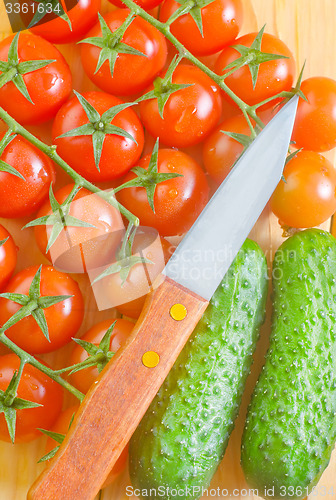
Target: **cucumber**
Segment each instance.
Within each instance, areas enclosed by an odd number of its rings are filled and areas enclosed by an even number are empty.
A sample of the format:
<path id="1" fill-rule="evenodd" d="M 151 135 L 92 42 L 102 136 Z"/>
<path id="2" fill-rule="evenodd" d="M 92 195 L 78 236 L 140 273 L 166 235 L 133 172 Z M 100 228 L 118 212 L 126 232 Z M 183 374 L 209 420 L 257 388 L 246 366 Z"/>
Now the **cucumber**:
<path id="1" fill-rule="evenodd" d="M 247 239 L 223 281 L 215 293 L 207 309 L 135 432 L 130 443 L 130 474 L 134 490 L 140 490 L 135 493 L 144 498 L 151 496 L 169 500 L 176 497 L 176 489 L 180 490 L 177 498 L 190 500 L 201 497 L 202 487 L 207 488 L 223 456 L 237 416 L 246 380 L 249 373 L 253 354 L 259 334 L 259 328 L 264 319 L 267 290 L 267 269 L 266 260 L 259 246 Z"/>
<path id="2" fill-rule="evenodd" d="M 336 239 L 326 231 L 310 229 L 296 234 L 283 243 L 275 255 L 273 271 L 273 313 L 270 345 L 264 366 L 252 396 L 242 440 L 241 460 L 246 479 L 250 486 L 258 488 L 260 496 L 285 499 L 302 498 L 308 495 L 328 464 L 336 440 L 336 312 L 335 308 L 336 286 Z"/>

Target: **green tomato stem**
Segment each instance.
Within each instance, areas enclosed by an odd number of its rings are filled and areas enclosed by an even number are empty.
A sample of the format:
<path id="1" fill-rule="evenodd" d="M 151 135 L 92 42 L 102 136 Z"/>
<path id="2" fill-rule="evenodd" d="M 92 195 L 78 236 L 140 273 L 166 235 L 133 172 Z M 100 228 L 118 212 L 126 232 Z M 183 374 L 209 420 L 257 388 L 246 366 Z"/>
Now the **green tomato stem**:
<path id="1" fill-rule="evenodd" d="M 252 106 L 251 107 L 251 112 L 255 111 L 259 108 L 278 98 L 287 98 L 292 96 L 292 92 L 282 91 L 284 92 L 281 92 L 275 96 L 272 96 L 268 98 L 263 101 Z"/>
<path id="2" fill-rule="evenodd" d="M 4 404 L 7 406 L 12 406 L 13 402 L 17 395 L 17 390 L 22 376 L 23 370 L 26 364 L 26 359 L 20 359 L 20 364 L 19 369 L 17 373 L 17 375 L 15 379 L 15 382 L 11 390 L 7 395 L 4 400 Z"/>
<path id="3" fill-rule="evenodd" d="M 18 346 L 7 337 L 2 329 L 0 329 L 0 339 L 1 343 L 7 347 L 17 355 L 20 359 L 22 363 L 26 364 L 27 363 L 33 366 L 48 376 L 53 380 L 59 384 L 65 389 L 75 396 L 81 402 L 85 396 L 78 390 L 68 382 L 61 377 L 57 372 L 48 367 L 39 361 L 33 356 L 26 352 Z"/>
<path id="4" fill-rule="evenodd" d="M 118 202 L 115 198 L 112 190 L 108 192 L 102 190 L 84 178 L 68 165 L 57 153 L 55 145 L 50 146 L 41 141 L 27 130 L 8 114 L 4 109 L 0 107 L 0 117 L 8 126 L 12 133 L 16 133 L 26 139 L 51 159 L 67 173 L 73 180 L 76 184 L 87 189 L 93 193 L 95 193 L 114 207 L 118 209 L 123 216 L 136 226 L 139 226 L 139 220 L 129 211 Z"/>

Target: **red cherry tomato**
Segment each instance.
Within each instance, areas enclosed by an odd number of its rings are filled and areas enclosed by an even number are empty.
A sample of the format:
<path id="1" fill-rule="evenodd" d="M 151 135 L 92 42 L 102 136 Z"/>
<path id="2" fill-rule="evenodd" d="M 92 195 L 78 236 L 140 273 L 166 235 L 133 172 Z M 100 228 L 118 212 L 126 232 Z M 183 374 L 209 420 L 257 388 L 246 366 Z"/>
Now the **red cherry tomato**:
<path id="1" fill-rule="evenodd" d="M 142 125 L 135 112 L 129 108 L 122 111 L 112 120 L 112 124 L 125 130 L 134 138 L 135 142 L 130 139 L 113 134 L 106 134 L 99 167 L 100 171 L 96 167 L 94 159 L 92 136 L 57 138 L 62 134 L 89 122 L 86 113 L 75 96 L 63 106 L 56 116 L 52 130 L 53 140 L 61 157 L 67 162 L 79 173 L 87 179 L 93 182 L 106 181 L 120 177 L 130 169 L 140 157 L 144 143 L 144 134 Z M 106 93 L 93 91 L 82 94 L 88 101 L 101 115 L 110 108 L 123 102 L 119 99 Z"/>
<path id="2" fill-rule="evenodd" d="M 52 43 L 59 44 L 76 42 L 81 40 L 98 19 L 97 15 L 100 8 L 101 0 L 76 0 L 74 8 L 69 9 L 67 13 L 71 23 L 71 29 L 67 21 L 59 17 L 46 16 L 41 23 L 41 24 L 30 29 L 33 33 L 42 37 Z M 36 2 L 28 1 L 28 5 L 35 5 L 36 10 Z M 32 18 L 31 15 L 26 25 L 28 26 Z"/>
<path id="3" fill-rule="evenodd" d="M 35 237 L 39 248 L 53 264 L 65 271 L 81 273 L 108 263 L 114 258 L 116 250 L 120 243 L 124 225 L 119 211 L 96 194 L 92 193 L 84 188 L 81 188 L 70 205 L 69 215 L 95 227 L 75 227 L 67 226 L 60 234 L 47 253 L 46 250 L 53 226 L 35 226 Z M 72 191 L 74 185 L 67 185 L 57 191 L 54 196 L 60 204 L 64 202 Z M 47 201 L 38 212 L 37 217 L 43 217 L 52 214 L 50 201 Z"/>
<path id="4" fill-rule="evenodd" d="M 197 55 L 207 55 L 216 53 L 227 45 L 234 41 L 238 34 L 242 25 L 243 15 L 243 9 L 241 0 L 215 0 L 202 8 L 201 11 L 203 30 L 203 37 L 191 15 L 187 14 L 180 17 L 171 24 L 171 32 L 177 38 L 193 53 Z M 165 22 L 172 16 L 177 9 L 181 7 L 182 2 L 178 2 L 174 0 L 165 0 L 160 10 L 160 21 Z"/>
<path id="5" fill-rule="evenodd" d="M 219 185 L 229 173 L 232 167 L 243 151 L 243 145 L 236 140 L 223 133 L 224 131 L 232 133 L 237 133 L 250 136 L 251 132 L 246 120 L 243 115 L 236 115 L 225 120 L 219 125 L 205 141 L 203 145 L 203 162 L 206 169 L 209 174 L 215 181 Z"/>
<path id="6" fill-rule="evenodd" d="M 162 119 L 159 113 L 157 99 L 151 99 L 140 103 L 140 110 L 142 122 L 146 128 L 153 136 L 158 137 L 168 146 L 183 147 L 194 145 L 202 141 L 211 131 L 217 123 L 220 117 L 222 108 L 220 93 L 219 89 L 209 77 L 196 67 L 190 65 L 180 64 L 174 72 L 172 81 L 176 84 L 192 84 L 191 86 L 177 91 L 170 96 L 165 106 Z"/>
<path id="7" fill-rule="evenodd" d="M 17 248 L 12 237 L 8 231 L 0 224 L 0 242 L 4 241 L 6 242 L 2 244 L 0 243 L 0 292 L 8 282 L 14 271 L 16 266 L 17 260 Z"/>
<path id="8" fill-rule="evenodd" d="M 53 426 L 61 411 L 63 402 L 63 388 L 47 376 L 31 365 L 26 364 L 17 390 L 17 397 L 40 404 L 40 407 L 17 410 L 15 443 L 28 442 L 42 435 L 37 429 L 41 428 L 49 430 Z M 20 359 L 14 354 L 0 356 L 0 389 L 5 392 L 15 372 L 19 371 Z M 4 441 L 10 441 L 7 425 L 3 413 L 0 413 L 0 439 Z"/>
<path id="9" fill-rule="evenodd" d="M 146 21 L 139 17 L 136 17 L 126 31 L 122 39 L 122 43 L 134 48 L 144 54 L 144 56 L 127 54 L 119 54 L 115 64 L 112 78 L 109 62 L 107 60 L 96 73 L 97 64 L 102 50 L 96 46 L 88 44 L 83 44 L 81 51 L 82 64 L 86 73 L 93 82 L 100 88 L 109 93 L 120 95 L 129 95 L 143 91 L 153 80 L 156 75 L 161 71 L 165 64 L 167 57 L 167 46 L 165 38 L 160 32 Z M 112 32 L 116 31 L 126 19 L 129 13 L 129 9 L 118 9 L 107 14 L 104 18 Z M 101 37 L 102 33 L 99 22 L 89 33 L 87 37 Z"/>
<path id="10" fill-rule="evenodd" d="M 315 152 L 305 151 L 300 151 L 293 159 L 289 161 L 284 170 L 284 175 L 286 182 L 280 181 L 271 199 L 271 206 L 272 210 L 279 219 L 281 224 L 296 228 L 305 228 L 319 225 L 331 217 L 336 210 L 336 172 L 331 163 L 323 156 Z"/>
<path id="11" fill-rule="evenodd" d="M 150 10 L 156 7 L 161 3 L 162 3 L 162 0 L 136 0 L 135 3 L 145 10 Z M 124 3 L 119 0 L 109 0 L 112 4 L 120 8 L 124 8 L 126 7 Z"/>
<path id="12" fill-rule="evenodd" d="M 79 407 L 78 405 L 75 405 L 62 412 L 54 425 L 50 431 L 61 434 L 66 435 L 69 429 L 70 423 L 73 418 Z M 104 483 L 102 488 L 104 488 L 111 484 L 125 468 L 127 464 L 128 452 L 128 444 L 124 449 Z M 47 441 L 46 448 L 46 454 L 53 450 L 57 446 L 59 446 L 59 443 L 49 437 Z"/>
<path id="13" fill-rule="evenodd" d="M 111 325 L 116 321 L 111 337 L 110 346 L 110 350 L 115 353 L 119 348 L 123 346 L 130 335 L 134 327 L 134 323 L 123 319 L 118 319 L 116 320 L 109 320 L 103 321 L 95 325 L 86 332 L 81 338 L 86 341 L 98 346 L 103 337 Z M 91 386 L 96 383 L 99 373 L 96 367 L 90 367 L 71 374 L 71 381 L 82 393 L 87 393 Z M 82 362 L 90 356 L 80 345 L 76 344 L 71 354 L 70 361 L 70 366 Z"/>
<path id="14" fill-rule="evenodd" d="M 24 180 L 10 173 L 4 172 L 0 172 L 0 217 L 15 218 L 30 215 L 36 211 L 48 197 L 49 187 L 51 183 L 55 180 L 55 173 L 52 161 L 43 153 L 23 138 L 17 135 L 5 149 L 0 159 L 13 167 L 24 177 Z"/>
<path id="15" fill-rule="evenodd" d="M 250 105 L 254 105 L 283 91 L 289 91 L 293 85 L 295 70 L 295 62 L 292 54 L 286 45 L 278 38 L 265 32 L 262 37 L 261 52 L 283 55 L 288 59 L 279 59 L 265 62 L 260 64 L 256 85 L 254 89 L 250 71 L 248 66 L 244 66 L 233 73 L 225 79 L 225 82 L 235 94 L 239 96 L 243 101 Z M 227 47 L 222 51 L 217 60 L 215 66 L 215 71 L 220 75 L 225 74 L 224 68 L 229 64 L 241 57 L 240 53 L 232 47 Z M 258 33 L 251 33 L 241 37 L 235 41 L 235 45 L 243 45 L 247 47 L 251 46 Z M 274 106 L 274 100 L 269 104 Z"/>
<path id="16" fill-rule="evenodd" d="M 26 33 L 21 33 L 19 39 L 18 46 L 19 62 L 34 60 L 56 60 L 41 69 L 22 75 L 33 104 L 16 88 L 12 81 L 8 82 L 0 88 L 0 106 L 4 108 L 10 115 L 22 124 L 34 124 L 43 122 L 49 120 L 55 115 L 62 105 L 68 98 L 72 89 L 72 79 L 69 67 L 61 53 L 52 44 L 40 37 Z M 14 36 L 10 36 L 0 42 L 0 61 L 7 61 L 8 57 L 8 51 Z"/>
<path id="17" fill-rule="evenodd" d="M 134 187 L 121 190 L 117 195 L 119 201 L 140 219 L 141 225 L 155 228 L 162 236 L 180 235 L 187 231 L 195 221 L 208 201 L 209 189 L 205 174 L 200 166 L 188 155 L 180 151 L 165 149 L 160 149 L 158 157 L 158 173 L 178 173 L 183 177 L 176 177 L 158 184 L 154 196 L 154 202 L 155 214 L 149 204 L 145 187 Z M 145 155 L 138 164 L 142 168 L 147 169 L 150 161 L 150 155 Z M 128 173 L 124 180 L 126 182 L 134 178 L 136 174 Z"/>
<path id="18" fill-rule="evenodd" d="M 313 151 L 322 152 L 330 150 L 336 146 L 336 81 L 325 77 L 312 77 L 302 82 L 301 89 L 308 101 L 308 103 L 302 99 L 299 100 L 298 108 L 292 138 L 298 148 L 302 147 Z"/>
<path id="19" fill-rule="evenodd" d="M 23 349 L 30 353 L 45 353 L 53 351 L 67 344 L 76 334 L 83 320 L 84 309 L 83 298 L 77 282 L 67 275 L 50 266 L 42 266 L 41 279 L 41 296 L 51 296 L 70 295 L 70 298 L 44 309 L 45 316 L 48 327 L 50 343 L 46 338 L 32 316 L 25 317 L 6 331 L 6 336 Z M 10 293 L 28 294 L 31 283 L 38 269 L 38 266 L 31 266 L 16 274 L 10 281 L 4 291 Z M 0 298 L 0 324 L 4 325 L 22 306 L 8 299 Z"/>
<path id="20" fill-rule="evenodd" d="M 133 248 L 134 253 L 141 253 L 147 257 L 153 263 L 145 267 L 141 265 L 136 265 L 131 268 L 129 275 L 125 283 L 123 285 L 119 274 L 111 275 L 108 279 L 108 285 L 107 289 L 111 297 L 121 297 L 121 303 L 115 306 L 120 313 L 128 317 L 136 319 L 140 316 L 142 310 L 147 296 L 145 291 L 148 287 L 148 282 L 153 283 L 168 261 L 175 249 L 173 245 L 165 239 L 161 237 L 159 241 L 151 242 L 151 237 L 150 232 L 142 235 L 137 234 L 134 239 Z M 129 300 L 133 295 L 135 291 L 137 298 Z M 145 293 L 139 297 L 142 289 Z"/>

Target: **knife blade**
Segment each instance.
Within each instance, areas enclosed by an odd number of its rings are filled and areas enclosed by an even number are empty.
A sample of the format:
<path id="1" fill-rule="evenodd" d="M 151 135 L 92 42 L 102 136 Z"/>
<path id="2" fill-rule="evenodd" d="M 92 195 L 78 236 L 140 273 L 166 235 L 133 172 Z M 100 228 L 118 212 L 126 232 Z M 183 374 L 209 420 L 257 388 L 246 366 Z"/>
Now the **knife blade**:
<path id="1" fill-rule="evenodd" d="M 294 96 L 271 121 L 246 150 L 202 212 L 193 226 L 185 236 L 170 259 L 165 269 L 165 274 L 176 282 L 201 296 L 209 301 L 265 206 L 281 178 L 292 131 L 298 98 Z M 214 231 L 214 227 L 220 228 L 220 231 Z"/>
<path id="2" fill-rule="evenodd" d="M 93 500 L 161 385 L 207 306 L 210 299 L 281 178 L 294 122 L 298 98 L 294 97 L 285 105 L 248 148 L 206 207 L 186 236 L 167 265 L 162 283 L 149 294 L 142 313 L 131 336 L 124 347 L 120 349 L 101 373 L 96 385 L 90 389 L 79 409 L 71 427 L 59 450 L 29 491 L 28 500 Z M 203 275 L 207 268 L 209 276 Z M 192 256 L 197 254 L 197 263 Z"/>

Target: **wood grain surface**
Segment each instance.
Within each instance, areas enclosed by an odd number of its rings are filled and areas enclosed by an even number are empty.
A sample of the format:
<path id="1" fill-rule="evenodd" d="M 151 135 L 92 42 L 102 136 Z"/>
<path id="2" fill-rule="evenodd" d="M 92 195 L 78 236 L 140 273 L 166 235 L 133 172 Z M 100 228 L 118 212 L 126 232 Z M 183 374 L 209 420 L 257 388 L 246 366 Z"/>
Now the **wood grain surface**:
<path id="1" fill-rule="evenodd" d="M 266 22 L 266 31 L 279 36 L 289 47 L 295 56 L 298 71 L 306 60 L 305 76 L 321 75 L 336 78 L 336 0 L 242 0 L 245 8 L 245 19 L 242 33 L 259 30 Z M 212 482 L 211 488 L 223 490 L 223 493 L 213 494 L 212 498 L 234 498 L 240 500 L 248 498 L 259 498 L 249 493 L 240 466 L 240 442 L 246 409 L 251 392 L 261 367 L 267 346 L 270 322 L 270 307 L 268 307 L 268 315 L 258 347 L 252 372 L 249 378 L 239 417 L 225 456 Z M 44 453 L 46 439 L 42 438 L 30 444 L 20 445 L 0 444 L 0 500 L 24 500 L 29 487 L 44 467 L 36 463 Z M 270 263 L 275 251 L 282 241 L 282 235 L 276 219 L 266 208 L 255 227 L 251 235 L 263 248 Z M 19 257 L 18 270 L 32 263 L 45 262 L 34 244 L 31 230 L 20 231 L 26 221 L 4 221 L 7 228 L 13 233 L 19 248 Z M 115 311 L 97 312 L 93 296 L 87 281 L 83 276 L 77 276 L 85 297 L 86 305 L 85 319 L 81 332 L 100 320 L 116 317 Z M 336 453 L 334 452 L 329 466 L 322 477 L 312 499 L 336 500 Z M 89 89 L 93 88 L 84 75 L 78 57 L 78 47 L 59 47 L 71 65 L 73 73 L 75 89 Z M 101 495 L 101 500 L 127 500 L 126 487 L 130 484 L 127 470 L 112 486 L 105 489 Z M 56 355 L 45 357 L 59 366 L 67 362 L 69 348 L 63 348 Z M 10 34 L 9 25 L 2 3 L 0 9 L 0 37 Z M 49 135 L 48 127 L 36 129 L 39 135 L 48 139 Z M 335 162 L 335 152 L 325 154 L 331 161 Z M 65 182 L 61 173 L 57 183 Z M 330 229 L 330 221 L 323 226 Z M 111 7 L 104 4 L 104 10 Z M 63 500 L 60 496 L 54 500 Z"/>

